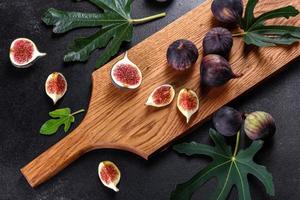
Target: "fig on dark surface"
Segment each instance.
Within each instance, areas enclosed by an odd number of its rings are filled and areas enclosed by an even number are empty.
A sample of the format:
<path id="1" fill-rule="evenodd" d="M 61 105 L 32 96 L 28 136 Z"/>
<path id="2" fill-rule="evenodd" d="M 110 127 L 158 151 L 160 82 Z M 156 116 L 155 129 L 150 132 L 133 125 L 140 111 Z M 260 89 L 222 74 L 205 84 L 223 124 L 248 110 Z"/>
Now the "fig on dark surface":
<path id="1" fill-rule="evenodd" d="M 238 75 L 234 73 L 233 72 L 230 65 L 226 59 L 219 55 L 213 54 L 209 54 L 204 57 L 201 64 L 200 68 L 201 78 L 201 82 L 203 86 L 214 87 L 222 86 L 230 80 L 236 78 L 238 78 L 242 76 L 242 74 Z"/>
<path id="2" fill-rule="evenodd" d="M 45 90 L 47 95 L 52 99 L 54 104 L 55 104 L 64 96 L 67 91 L 68 84 L 63 74 L 58 72 L 52 72 L 48 77 L 45 83 Z"/>
<path id="3" fill-rule="evenodd" d="M 244 124 L 244 130 L 246 134 L 250 139 L 255 140 L 261 139 L 265 139 L 274 135 L 276 131 L 276 127 L 274 118 L 268 113 L 261 111 L 257 111 L 246 115 L 246 118 Z"/>
<path id="4" fill-rule="evenodd" d="M 39 51 L 34 43 L 34 42 L 29 39 L 25 38 L 18 38 L 13 41 L 10 47 L 10 51 L 9 55 L 11 62 L 15 67 L 20 68 L 26 68 L 31 66 L 37 59 L 46 55 L 46 53 L 43 53 L 39 52 Z"/>
<path id="5" fill-rule="evenodd" d="M 211 29 L 206 35 L 203 40 L 203 43 L 204 55 L 212 54 L 216 54 L 226 57 L 228 56 L 233 45 L 233 39 L 232 35 L 230 31 L 224 28 L 220 27 L 216 27 L 216 28 Z"/>
<path id="6" fill-rule="evenodd" d="M 128 59 L 128 55 L 126 51 L 124 58 L 116 63 L 112 68 L 111 71 L 111 76 L 113 84 L 119 88 L 131 89 L 135 89 L 139 87 L 141 85 L 142 81 L 142 74 L 140 70 L 137 65 L 136 65 Z"/>
<path id="7" fill-rule="evenodd" d="M 121 177 L 121 173 L 117 166 L 112 162 L 110 161 L 104 161 L 100 163 L 98 167 L 98 174 L 101 181 L 105 186 L 115 191 L 116 192 L 120 191 L 119 190 L 117 187 L 118 182 L 119 183 Z"/>
<path id="8" fill-rule="evenodd" d="M 196 62 L 199 56 L 199 54 L 198 50 L 196 46 L 193 42 L 184 39 L 180 39 L 172 43 L 169 47 L 167 51 L 167 57 L 168 65 L 177 70 L 182 71 L 183 71 L 192 67 Z"/>
<path id="9" fill-rule="evenodd" d="M 239 22 L 243 14 L 243 1 L 241 0 L 215 0 L 212 2 L 211 9 L 211 10 L 215 18 L 220 22 L 231 25 L 237 25 Z"/>
<path id="10" fill-rule="evenodd" d="M 154 90 L 150 95 L 147 100 L 146 105 L 156 107 L 164 107 L 170 104 L 173 100 L 175 96 L 175 91 L 172 85 L 166 84 L 164 84 L 154 89 Z"/>
<path id="11" fill-rule="evenodd" d="M 214 128 L 221 134 L 225 136 L 232 136 L 236 134 L 240 130 L 243 123 L 243 114 L 236 110 L 230 107 L 225 106 L 220 109 L 214 114 L 213 119 L 212 118 Z"/>

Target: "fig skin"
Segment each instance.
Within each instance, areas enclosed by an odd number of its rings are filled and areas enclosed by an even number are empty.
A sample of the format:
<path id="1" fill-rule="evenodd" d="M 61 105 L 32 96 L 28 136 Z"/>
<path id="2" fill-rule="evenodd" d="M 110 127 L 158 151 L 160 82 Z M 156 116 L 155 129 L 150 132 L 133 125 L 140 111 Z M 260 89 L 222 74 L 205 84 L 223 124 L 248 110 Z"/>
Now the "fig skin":
<path id="1" fill-rule="evenodd" d="M 230 107 L 224 106 L 226 107 L 223 107 L 216 112 L 213 117 L 213 125 L 214 127 L 221 135 L 226 136 L 232 136 L 236 135 L 237 132 L 240 131 L 241 127 L 243 123 L 243 114 L 236 110 Z"/>
<path id="2" fill-rule="evenodd" d="M 198 50 L 196 46 L 193 42 L 184 39 L 180 39 L 172 43 L 169 47 L 167 51 L 167 57 L 168 65 L 177 70 L 182 71 L 186 70 L 192 67 L 196 62 L 199 56 L 199 54 Z"/>
<path id="3" fill-rule="evenodd" d="M 220 22 L 230 25 L 235 25 L 239 24 L 239 21 L 243 14 L 243 8 L 244 8 L 242 0 L 214 0 L 211 6 L 211 10 L 215 18 Z"/>
<path id="4" fill-rule="evenodd" d="M 201 78 L 201 82 L 203 86 L 214 87 L 218 87 L 223 85 L 227 83 L 229 80 L 241 77 L 242 75 L 243 74 L 238 75 L 233 73 L 233 72 L 230 65 L 226 59 L 219 55 L 213 54 L 209 54 L 204 57 L 201 64 L 200 68 Z"/>
<path id="5" fill-rule="evenodd" d="M 266 139 L 273 136 L 274 135 L 276 131 L 276 127 L 274 118 L 268 113 L 261 111 L 257 111 L 251 113 L 247 115 L 244 124 L 244 130 L 246 134 L 251 140 Z"/>
<path id="6" fill-rule="evenodd" d="M 208 32 L 203 40 L 203 43 L 204 55 L 212 54 L 216 54 L 220 55 L 224 57 L 228 57 L 229 54 L 233 45 L 233 39 L 232 35 L 230 31 L 224 28 L 220 27 L 217 27 L 212 29 Z"/>

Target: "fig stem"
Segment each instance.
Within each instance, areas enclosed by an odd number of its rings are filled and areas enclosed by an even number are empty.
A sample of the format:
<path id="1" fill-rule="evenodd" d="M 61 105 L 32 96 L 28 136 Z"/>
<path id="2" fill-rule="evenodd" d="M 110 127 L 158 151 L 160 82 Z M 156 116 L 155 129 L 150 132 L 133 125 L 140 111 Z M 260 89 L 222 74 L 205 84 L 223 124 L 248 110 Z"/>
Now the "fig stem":
<path id="1" fill-rule="evenodd" d="M 75 112 L 70 114 L 72 116 L 80 113 L 86 111 L 83 109 L 81 109 Z"/>
<path id="2" fill-rule="evenodd" d="M 232 36 L 234 37 L 238 37 L 243 36 L 247 34 L 247 32 L 241 32 L 237 33 L 233 33 Z"/>
<path id="3" fill-rule="evenodd" d="M 155 15 L 139 19 L 129 19 L 129 22 L 133 24 L 141 24 L 151 21 L 155 20 L 159 18 L 165 17 L 166 15 L 165 11 L 164 13 L 162 13 Z"/>
<path id="4" fill-rule="evenodd" d="M 236 139 L 235 148 L 234 152 L 233 157 L 236 157 L 238 151 L 240 139 L 240 131 L 238 131 Z"/>

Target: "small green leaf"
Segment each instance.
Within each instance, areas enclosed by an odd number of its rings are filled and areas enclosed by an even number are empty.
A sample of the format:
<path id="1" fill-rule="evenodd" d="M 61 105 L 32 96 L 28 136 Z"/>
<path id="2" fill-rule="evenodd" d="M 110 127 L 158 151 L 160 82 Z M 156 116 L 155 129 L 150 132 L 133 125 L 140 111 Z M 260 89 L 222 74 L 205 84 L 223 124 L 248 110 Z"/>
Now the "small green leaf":
<path id="1" fill-rule="evenodd" d="M 52 135 L 57 132 L 60 126 L 64 125 L 64 130 L 66 133 L 69 129 L 71 125 L 75 120 L 75 119 L 74 115 L 84 111 L 85 110 L 80 110 L 73 113 L 72 114 L 70 108 L 61 108 L 63 109 L 58 109 L 51 112 L 49 112 L 49 115 L 54 118 L 47 121 L 42 125 L 40 129 L 40 133 L 43 135 Z"/>
<path id="2" fill-rule="evenodd" d="M 53 117 L 54 118 L 62 117 L 63 116 L 67 116 L 71 114 L 71 112 L 70 108 L 63 108 L 61 109 L 57 109 L 51 112 L 49 112 L 49 116 Z"/>
<path id="3" fill-rule="evenodd" d="M 222 136 L 211 128 L 210 132 L 210 136 L 215 143 L 214 147 L 208 145 L 198 144 L 194 142 L 180 144 L 173 147 L 175 151 L 188 155 L 203 155 L 211 157 L 213 160 L 208 166 L 203 169 L 187 182 L 178 185 L 171 195 L 171 200 L 189 200 L 196 190 L 212 178 L 216 177 L 218 181 L 218 185 L 214 193 L 207 199 L 216 200 L 226 200 L 233 186 L 236 187 L 238 192 L 239 200 L 251 200 L 250 189 L 249 187 L 248 176 L 250 174 L 254 175 L 257 179 L 261 181 L 265 187 L 268 194 L 273 196 L 275 194 L 272 176 L 266 169 L 264 166 L 256 164 L 253 160 L 253 158 L 263 145 L 263 141 L 254 141 L 249 148 L 242 150 L 236 155 L 232 152 L 231 147 L 226 144 Z"/>

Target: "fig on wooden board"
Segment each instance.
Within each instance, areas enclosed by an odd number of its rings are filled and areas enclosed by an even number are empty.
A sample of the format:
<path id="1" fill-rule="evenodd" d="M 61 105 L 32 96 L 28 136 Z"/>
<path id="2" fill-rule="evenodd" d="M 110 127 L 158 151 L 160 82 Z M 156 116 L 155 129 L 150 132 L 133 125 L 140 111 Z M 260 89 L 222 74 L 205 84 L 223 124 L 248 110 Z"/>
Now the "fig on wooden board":
<path id="1" fill-rule="evenodd" d="M 139 67 L 129 60 L 127 52 L 126 51 L 124 58 L 116 63 L 112 68 L 111 71 L 111 76 L 113 84 L 117 87 L 123 89 L 121 88 L 128 89 L 135 89 L 139 87 L 141 85 L 142 81 L 142 75 L 141 70 L 138 68 Z"/>
<path id="2" fill-rule="evenodd" d="M 50 74 L 47 79 L 45 83 L 45 87 L 46 93 L 53 101 L 54 104 L 56 104 L 58 100 L 59 100 L 63 97 L 67 90 L 67 82 L 63 74 L 62 74 L 58 72 L 53 72 L 55 73 Z"/>
<path id="3" fill-rule="evenodd" d="M 193 90 L 184 88 L 179 92 L 177 102 L 177 106 L 179 110 L 186 118 L 186 122 L 189 123 L 190 119 L 194 113 L 195 114 L 198 111 L 199 107 L 199 100 L 197 94 Z"/>
<path id="4" fill-rule="evenodd" d="M 211 7 L 211 10 L 215 18 L 220 22 L 230 25 L 237 25 L 242 17 L 243 13 L 243 1 L 241 0 L 213 0 Z"/>
<path id="5" fill-rule="evenodd" d="M 100 163 L 98 169 L 98 174 L 101 181 L 105 186 L 115 191 L 116 192 L 120 191 L 119 190 L 117 187 L 118 182 L 119 183 L 121 176 L 120 170 L 118 168 L 113 162 L 109 161 L 104 161 Z"/>
<path id="6" fill-rule="evenodd" d="M 10 60 L 13 65 L 18 68 L 26 68 L 31 66 L 37 59 L 46 55 L 46 53 L 43 53 L 39 52 L 39 51 L 34 43 L 34 42 L 29 39 L 25 38 L 18 38 L 13 41 L 10 47 L 10 51 L 9 54 Z"/>
<path id="7" fill-rule="evenodd" d="M 183 71 L 188 69 L 192 67 L 196 62 L 199 56 L 199 53 L 197 48 L 195 44 L 192 42 L 183 38 L 172 43 L 169 47 L 167 51 L 167 61 L 169 66 L 176 70 Z"/>
<path id="8" fill-rule="evenodd" d="M 150 95 L 147 100 L 146 105 L 156 107 L 164 107 L 170 104 L 173 100 L 175 96 L 175 91 L 172 85 L 166 84 L 164 84 L 154 89 L 154 90 Z"/>
<path id="9" fill-rule="evenodd" d="M 216 27 L 212 29 L 211 29 L 206 35 L 203 40 L 203 45 L 204 55 L 213 54 L 215 54 L 220 55 L 224 57 L 228 57 L 229 54 L 233 45 L 233 39 L 232 35 L 230 31 L 224 28 L 220 27 Z"/>
<path id="10" fill-rule="evenodd" d="M 241 74 L 236 74 L 232 72 L 231 66 L 226 59 L 219 55 L 213 54 L 209 54 L 204 57 L 201 64 L 200 69 L 201 79 L 201 83 L 205 86 L 212 87 L 216 87 L 221 86 L 227 83 L 229 80 L 241 77 L 243 75 Z"/>

